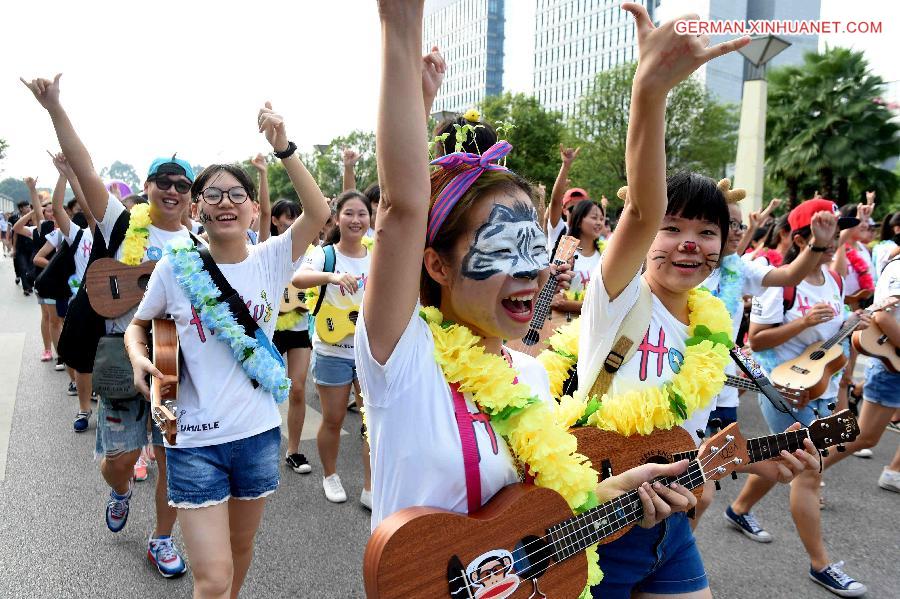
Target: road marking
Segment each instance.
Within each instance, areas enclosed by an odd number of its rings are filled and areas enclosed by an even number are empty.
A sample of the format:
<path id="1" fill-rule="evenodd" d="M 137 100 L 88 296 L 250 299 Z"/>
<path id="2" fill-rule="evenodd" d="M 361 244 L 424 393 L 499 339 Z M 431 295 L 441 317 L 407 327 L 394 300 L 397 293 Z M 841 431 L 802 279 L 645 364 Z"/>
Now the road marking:
<path id="1" fill-rule="evenodd" d="M 13 416 L 22 361 L 25 333 L 1 333 L 0 338 L 0 380 L 8 382 L 0 386 L 0 482 L 5 480 L 6 463 Z"/>

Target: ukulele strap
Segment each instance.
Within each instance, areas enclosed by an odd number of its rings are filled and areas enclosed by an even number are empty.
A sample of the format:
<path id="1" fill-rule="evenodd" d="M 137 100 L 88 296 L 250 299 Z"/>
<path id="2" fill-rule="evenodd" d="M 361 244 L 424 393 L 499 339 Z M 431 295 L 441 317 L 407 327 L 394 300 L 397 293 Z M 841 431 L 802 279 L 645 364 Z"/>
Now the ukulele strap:
<path id="1" fill-rule="evenodd" d="M 463 394 L 459 389 L 459 383 L 451 383 L 450 388 L 453 399 L 455 417 L 461 442 L 465 475 L 467 497 L 468 513 L 474 513 L 481 508 L 481 485 L 479 459 L 479 454 L 473 421 Z"/>

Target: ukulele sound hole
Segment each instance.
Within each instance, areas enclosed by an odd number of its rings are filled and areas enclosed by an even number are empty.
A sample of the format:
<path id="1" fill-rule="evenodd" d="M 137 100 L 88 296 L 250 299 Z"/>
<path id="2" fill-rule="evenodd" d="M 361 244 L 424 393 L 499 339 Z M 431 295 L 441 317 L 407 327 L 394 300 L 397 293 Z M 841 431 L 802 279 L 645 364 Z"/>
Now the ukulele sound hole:
<path id="1" fill-rule="evenodd" d="M 150 279 L 150 274 L 143 274 L 138 278 L 137 283 L 141 290 L 146 290 Z"/>
<path id="2" fill-rule="evenodd" d="M 522 538 L 512 552 L 513 558 L 513 567 L 521 579 L 537 579 L 549 568 L 553 554 L 552 547 L 541 538 L 532 535 Z"/>
<path id="3" fill-rule="evenodd" d="M 820 350 L 817 350 L 810 355 L 810 358 L 814 360 L 818 360 L 823 358 L 825 354 L 826 353 Z"/>
<path id="4" fill-rule="evenodd" d="M 671 462 L 665 456 L 661 455 L 655 455 L 645 458 L 644 463 L 668 464 Z"/>

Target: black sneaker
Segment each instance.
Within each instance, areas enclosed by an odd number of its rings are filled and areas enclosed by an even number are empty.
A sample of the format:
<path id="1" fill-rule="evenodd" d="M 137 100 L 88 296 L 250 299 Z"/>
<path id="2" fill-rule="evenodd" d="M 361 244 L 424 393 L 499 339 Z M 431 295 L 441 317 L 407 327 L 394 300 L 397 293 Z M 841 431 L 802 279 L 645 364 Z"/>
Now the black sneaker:
<path id="1" fill-rule="evenodd" d="M 815 582 L 835 594 L 844 597 L 859 597 L 867 592 L 866 586 L 844 573 L 842 569 L 844 564 L 843 560 L 827 566 L 823 571 L 816 571 L 811 567 L 809 573 L 810 578 Z"/>
<path id="2" fill-rule="evenodd" d="M 77 390 L 75 382 L 71 381 L 70 382 L 67 389 L 67 395 L 72 396 L 76 396 L 77 394 Z"/>
<path id="3" fill-rule="evenodd" d="M 286 465 L 296 473 L 305 474 L 310 473 L 312 469 L 304 455 L 299 453 L 293 453 L 295 454 L 286 455 L 285 460 Z"/>
<path id="4" fill-rule="evenodd" d="M 350 412 L 359 413 L 359 410 L 354 398 L 350 397 L 347 407 L 347 411 Z"/>
<path id="5" fill-rule="evenodd" d="M 57 357 L 55 366 L 55 370 L 57 371 L 61 371 L 65 370 L 66 367 L 61 358 Z"/>
<path id="6" fill-rule="evenodd" d="M 737 514 L 729 505 L 723 515 L 726 521 L 732 526 L 740 531 L 749 538 L 760 543 L 768 543 L 772 541 L 772 536 L 762 528 L 751 513 L 743 514 Z"/>

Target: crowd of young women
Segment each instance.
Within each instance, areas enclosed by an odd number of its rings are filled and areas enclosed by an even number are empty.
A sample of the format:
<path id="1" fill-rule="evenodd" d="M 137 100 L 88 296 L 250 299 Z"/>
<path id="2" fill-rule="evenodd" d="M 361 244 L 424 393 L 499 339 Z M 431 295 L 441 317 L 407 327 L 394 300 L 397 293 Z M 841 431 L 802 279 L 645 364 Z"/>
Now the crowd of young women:
<path id="1" fill-rule="evenodd" d="M 698 442 L 713 417 L 726 424 L 737 419 L 738 392 L 722 390 L 725 373 L 733 373 L 724 339 L 743 340 L 744 297 L 753 296 L 748 344 L 777 363 L 797 356 L 808 344 L 829 338 L 844 322 L 846 297 L 899 295 L 900 215 L 886 218 L 881 243 L 869 254 L 873 199 L 839 218 L 835 204 L 820 197 L 803 203 L 763 232 L 767 211 L 744 224 L 737 192 L 699 173 L 680 173 L 666 178 L 665 94 L 704 63 L 747 44 L 744 38 L 709 47 L 706 37 L 677 35 L 672 22 L 655 28 L 642 5 L 623 5 L 634 17 L 640 57 L 632 91 L 626 157 L 628 179 L 614 234 L 605 197 L 597 203 L 567 179 L 579 149 L 560 147 L 562 165 L 544 220 L 535 209 L 535 188 L 503 165 L 512 147 L 484 125 L 456 152 L 445 140 L 430 166 L 422 127 L 447 67 L 436 48 L 421 58 L 423 3 L 383 0 L 379 5 L 383 39 L 377 138 L 378 185 L 361 192 L 354 189 L 355 151 L 344 152 L 344 192 L 330 205 L 298 157 L 282 117 L 267 103 L 257 114 L 257 125 L 291 179 L 301 205 L 282 199 L 270 206 L 265 157 L 252 160 L 260 186 L 238 165 L 214 164 L 198 173 L 182 158 L 159 158 L 149 168 L 143 194 L 120 199 L 101 181 L 59 98 L 59 77 L 25 82 L 53 122 L 62 152 L 52 159 L 61 174 L 51 202 L 35 206 L 12 227 L 15 234 L 39 240 L 34 265 L 46 268 L 50 253 L 72 245 L 75 264 L 64 299 L 41 302 L 46 319 L 45 355 L 56 343 L 79 400 L 75 432 L 89 428 L 94 355 L 129 365 L 134 377 L 126 389 L 100 392 L 96 450 L 110 491 L 105 524 L 114 533 L 126 525 L 134 483 L 150 456 L 159 464 L 155 529 L 147 542 L 148 555 L 164 577 L 179 576 L 187 568 L 170 535 L 177 516 L 190 560 L 196 597 L 236 597 L 247 574 L 267 497 L 278 488 L 282 455 L 278 402 L 288 401 L 286 467 L 303 475 L 314 469 L 300 449 L 309 370 L 323 410 L 317 441 L 325 498 L 334 503 L 348 500 L 336 465 L 347 402 L 365 403 L 364 481 L 359 501 L 372 511 L 372 529 L 403 507 L 425 506 L 472 514 L 506 486 L 527 479 L 559 492 L 576 511 L 636 488 L 644 514 L 639 526 L 608 545 L 588 550 L 590 596 L 609 598 L 664 595 L 691 599 L 710 596 L 708 579 L 687 512 L 697 507 L 698 518 L 713 499 L 710 487 L 699 504 L 690 489 L 653 480 L 685 471 L 688 462 L 644 465 L 601 481 L 575 447 L 567 428 L 577 421 L 626 434 L 681 425 Z M 725 512 L 726 519 L 754 540 L 772 540 L 749 511 L 775 483 L 792 482 L 790 509 L 810 558 L 809 577 L 840 596 L 866 592 L 825 552 L 818 512 L 821 475 L 817 451 L 808 440 L 803 449 L 738 469 L 751 474 L 741 495 Z M 533 316 L 535 300 L 552 273 L 558 284 L 552 308 L 577 323 L 577 393 L 560 398 L 543 363 L 504 344 L 523 336 Z M 157 260 L 141 305 L 105 321 L 92 312 L 82 284 L 90 259 L 110 255 L 129 266 Z M 164 316 L 174 320 L 183 359 L 177 402 L 177 440 L 164 439 L 148 417 L 149 379 L 162 377 L 149 354 L 151 322 Z M 899 406 L 900 377 L 874 363 L 868 369 L 857 451 L 873 446 Z M 761 399 L 760 406 L 772 433 L 806 427 L 840 397 L 837 377 L 820 399 L 789 415 Z M 609 368 L 620 329 L 638 318 L 647 320 L 643 342 Z M 573 264 L 549 265 L 563 233 L 579 240 Z M 293 287 L 306 291 L 303 311 L 278 312 Z M 900 451 L 878 483 L 900 491 Z M 900 341 L 900 324 L 884 314 L 876 320 L 892 341 Z M 76 194 L 77 215 L 61 208 L 67 182 Z"/>

